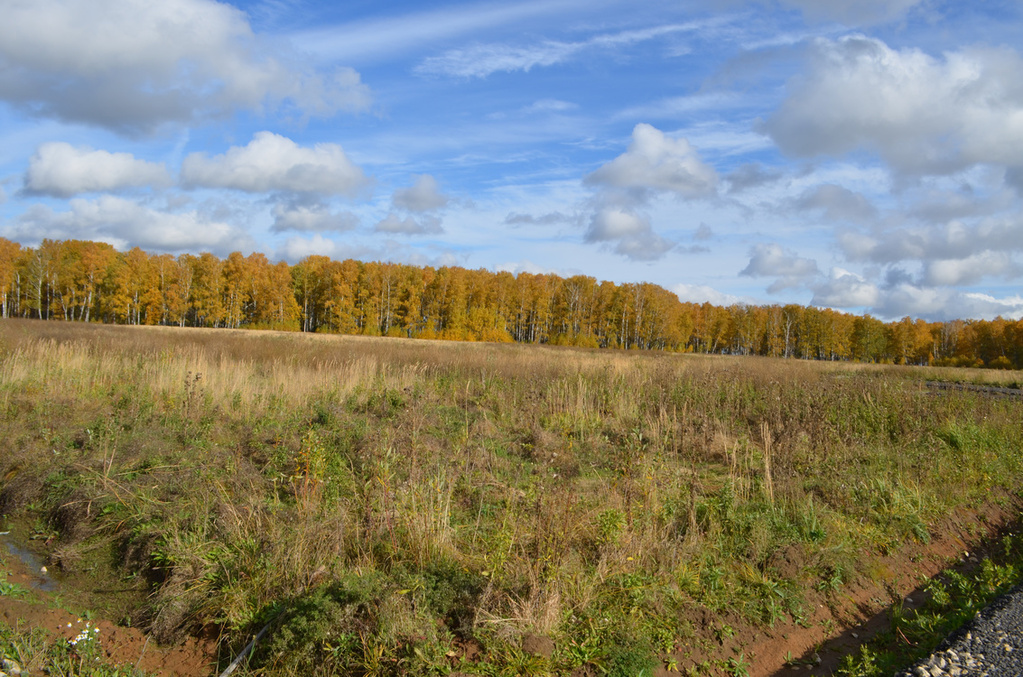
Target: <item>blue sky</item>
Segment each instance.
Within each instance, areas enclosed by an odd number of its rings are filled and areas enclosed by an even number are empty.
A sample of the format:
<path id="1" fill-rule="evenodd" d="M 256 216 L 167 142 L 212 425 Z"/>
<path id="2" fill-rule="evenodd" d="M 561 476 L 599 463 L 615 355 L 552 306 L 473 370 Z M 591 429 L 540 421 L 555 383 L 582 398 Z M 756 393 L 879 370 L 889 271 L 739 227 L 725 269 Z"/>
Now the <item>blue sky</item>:
<path id="1" fill-rule="evenodd" d="M 498 270 L 584 274 L 617 282 L 654 281 L 689 301 L 814 304 L 884 318 L 1023 317 L 1023 54 L 1023 4 L 1016 1 L 874 0 L 733 0 L 717 3 L 598 0 L 507 0 L 503 2 L 325 2 L 285 0 L 221 3 L 205 0 L 0 0 L 0 235 L 33 246 L 44 238 L 101 240 L 156 252 L 259 252 L 294 263 L 309 254 Z"/>

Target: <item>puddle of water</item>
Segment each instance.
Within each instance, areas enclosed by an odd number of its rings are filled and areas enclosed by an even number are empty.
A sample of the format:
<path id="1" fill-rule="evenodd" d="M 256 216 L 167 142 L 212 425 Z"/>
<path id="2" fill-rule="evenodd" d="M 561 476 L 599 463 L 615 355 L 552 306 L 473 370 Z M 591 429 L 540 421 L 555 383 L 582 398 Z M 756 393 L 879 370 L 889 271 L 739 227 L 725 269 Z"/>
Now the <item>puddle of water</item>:
<path id="1" fill-rule="evenodd" d="M 5 543 L 8 551 L 22 562 L 32 577 L 30 584 L 33 588 L 47 592 L 51 592 L 57 590 L 57 581 L 42 571 L 44 566 L 42 562 L 36 555 L 9 542 Z"/>

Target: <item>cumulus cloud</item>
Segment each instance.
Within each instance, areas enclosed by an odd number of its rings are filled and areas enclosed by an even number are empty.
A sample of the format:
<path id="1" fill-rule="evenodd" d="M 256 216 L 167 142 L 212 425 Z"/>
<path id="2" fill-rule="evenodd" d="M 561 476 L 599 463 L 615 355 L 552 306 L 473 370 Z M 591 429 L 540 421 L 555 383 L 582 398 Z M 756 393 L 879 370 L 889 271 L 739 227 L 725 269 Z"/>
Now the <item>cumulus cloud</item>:
<path id="1" fill-rule="evenodd" d="M 717 173 L 702 162 L 694 148 L 684 139 L 673 139 L 650 125 L 641 123 L 635 126 L 630 143 L 626 151 L 584 178 L 584 182 L 598 190 L 592 200 L 593 207 L 585 237 L 585 242 L 614 244 L 614 251 L 630 259 L 648 261 L 660 258 L 677 244 L 655 233 L 643 209 L 654 195 L 663 194 L 689 199 L 713 196 L 716 191 Z"/>
<path id="2" fill-rule="evenodd" d="M 362 169 L 353 163 L 338 144 L 320 142 L 311 148 L 301 147 L 288 138 L 266 131 L 256 133 L 249 145 L 232 147 L 223 155 L 209 157 L 204 153 L 190 153 L 182 163 L 181 174 L 182 180 L 187 186 L 228 188 L 248 192 L 265 192 L 278 191 L 300 193 L 314 193 L 355 197 L 371 184 Z"/>
<path id="3" fill-rule="evenodd" d="M 20 241 L 37 242 L 44 238 L 59 239 L 86 239 L 107 241 L 122 249 L 137 246 L 152 250 L 171 252 L 206 250 L 225 252 L 234 249 L 253 247 L 253 243 L 246 233 L 231 225 L 211 219 L 197 211 L 178 213 L 161 212 L 120 197 L 105 195 L 95 200 L 71 199 L 69 211 L 57 212 L 46 206 L 35 204 L 6 229 L 7 236 Z"/>
<path id="4" fill-rule="evenodd" d="M 576 270 L 559 270 L 544 267 L 527 260 L 516 262 L 506 262 L 495 266 L 494 270 L 498 272 L 509 272 L 515 275 L 523 272 L 534 275 L 545 274 L 555 274 L 567 278 L 580 273 Z"/>
<path id="5" fill-rule="evenodd" d="M 800 257 L 794 252 L 783 249 L 779 244 L 758 244 L 750 250 L 750 262 L 739 274 L 743 276 L 758 277 L 773 277 L 778 278 L 767 288 L 771 294 L 790 288 L 804 287 L 821 272 L 814 260 Z"/>
<path id="6" fill-rule="evenodd" d="M 272 212 L 274 223 L 271 229 L 275 232 L 293 231 L 312 232 L 343 232 L 351 230 L 358 226 L 359 220 L 358 216 L 348 211 L 332 212 L 328 206 L 320 203 L 306 204 L 287 204 L 279 203 L 274 205 Z"/>
<path id="7" fill-rule="evenodd" d="M 861 194 L 835 184 L 826 184 L 806 190 L 803 194 L 787 203 L 791 208 L 800 211 L 819 212 L 826 220 L 833 221 L 869 222 L 877 218 L 878 212 L 875 206 Z"/>
<path id="8" fill-rule="evenodd" d="M 679 284 L 672 287 L 672 291 L 677 295 L 682 302 L 699 304 L 708 303 L 719 306 L 728 306 L 751 301 L 750 299 L 725 293 L 706 285 Z"/>
<path id="9" fill-rule="evenodd" d="M 965 318 L 992 319 L 999 316 L 1013 320 L 1023 318 L 1023 297 L 1017 295 L 1012 297 L 998 298 L 991 295 L 944 288 L 931 288 L 905 283 L 884 292 L 872 310 L 874 314 L 887 319 L 894 319 L 910 315 L 924 318 L 931 321 L 939 321 Z"/>
<path id="10" fill-rule="evenodd" d="M 391 197 L 392 210 L 374 226 L 374 231 L 380 233 L 411 235 L 439 234 L 444 232 L 441 218 L 434 213 L 448 205 L 451 199 L 440 192 L 438 182 L 430 175 L 418 175 L 411 187 L 396 189 Z M 405 212 L 404 219 L 399 213 Z"/>
<path id="11" fill-rule="evenodd" d="M 815 286 L 811 305 L 839 308 L 846 308 L 867 307 L 875 305 L 879 300 L 881 292 L 877 286 L 856 274 L 841 268 L 833 268 L 827 280 Z"/>
<path id="12" fill-rule="evenodd" d="M 417 217 L 409 216 L 403 218 L 392 212 L 374 226 L 374 232 L 395 234 L 412 235 L 439 234 L 444 232 L 439 218 L 429 215 L 425 215 Z"/>
<path id="13" fill-rule="evenodd" d="M 614 251 L 633 260 L 649 261 L 658 259 L 674 247 L 675 243 L 661 237 L 654 232 L 647 218 L 637 213 L 622 209 L 606 208 L 597 211 L 592 217 L 584 239 L 589 243 L 615 243 Z"/>
<path id="14" fill-rule="evenodd" d="M 924 266 L 923 280 L 925 284 L 937 286 L 968 285 L 973 284 L 987 277 L 995 277 L 1014 278 L 1020 276 L 1021 270 L 1007 251 L 983 251 L 962 258 L 927 261 Z"/>
<path id="15" fill-rule="evenodd" d="M 756 188 L 776 182 L 783 177 L 783 173 L 775 169 L 765 169 L 760 163 L 749 163 L 741 166 L 724 177 L 728 185 L 727 193 L 739 193 L 751 189 Z"/>
<path id="16" fill-rule="evenodd" d="M 69 197 L 78 193 L 112 191 L 130 187 L 153 186 L 166 186 L 172 182 L 165 165 L 137 159 L 130 153 L 112 153 L 87 147 L 76 147 L 64 142 L 43 143 L 31 158 L 25 179 L 25 188 L 28 193 L 44 194 L 60 197 Z"/>
<path id="17" fill-rule="evenodd" d="M 800 9 L 806 17 L 812 21 L 835 21 L 851 26 L 874 24 L 899 18 L 916 5 L 920 4 L 923 0 L 782 0 L 784 5 Z"/>
<path id="18" fill-rule="evenodd" d="M 922 261 L 963 259 L 986 252 L 1014 252 L 1023 251 L 1023 219 L 1018 216 L 999 216 L 986 218 L 975 224 L 968 224 L 958 220 L 953 220 L 939 226 L 910 226 L 865 232 L 859 231 L 848 231 L 838 234 L 838 242 L 844 254 L 851 260 L 885 264 L 909 260 Z"/>
<path id="19" fill-rule="evenodd" d="M 912 204 L 907 207 L 906 214 L 926 222 L 935 223 L 946 223 L 951 220 L 959 220 L 992 215 L 1012 210 L 1014 197 L 1012 191 L 1002 190 L 979 197 L 968 184 L 955 189 L 936 187 L 926 191 Z"/>
<path id="20" fill-rule="evenodd" d="M 286 260 L 294 264 L 310 255 L 325 256 L 337 260 L 352 258 L 379 257 L 379 253 L 371 251 L 367 248 L 340 244 L 320 234 L 316 234 L 309 237 L 294 236 L 288 239 L 277 251 L 277 258 Z"/>
<path id="21" fill-rule="evenodd" d="M 432 175 L 424 174 L 416 177 L 414 184 L 410 187 L 395 190 L 392 200 L 394 205 L 399 208 L 418 213 L 431 211 L 443 208 L 449 203 L 449 198 L 440 193 L 438 183 Z"/>
<path id="22" fill-rule="evenodd" d="M 601 167 L 585 178 L 588 184 L 643 191 L 661 191 L 678 195 L 685 198 L 696 198 L 712 196 L 716 192 L 717 174 L 713 169 L 702 162 L 696 151 L 686 139 L 672 139 L 651 125 L 640 123 L 635 126 L 630 144 L 626 152 Z"/>
<path id="23" fill-rule="evenodd" d="M 1017 166 L 1015 167 L 1011 167 L 1006 170 L 1004 178 L 1006 185 L 1016 190 L 1018 195 L 1023 196 L 1023 166 Z"/>
<path id="24" fill-rule="evenodd" d="M 762 127 L 786 154 L 801 157 L 842 154 L 862 148 L 877 153 L 894 169 L 905 174 L 946 174 L 980 163 L 1020 166 L 1023 148 L 1023 58 L 1010 48 L 977 48 L 948 52 L 938 59 L 916 49 L 894 50 L 879 40 L 862 36 L 848 36 L 835 41 L 820 39 L 813 44 L 808 72 L 790 83 L 787 99 Z"/>
<path id="25" fill-rule="evenodd" d="M 341 68 L 325 76 L 295 65 L 293 56 L 279 46 L 255 36 L 242 10 L 211 0 L 110 0 L 99 4 L 90 0 L 36 0 L 5 4 L 0 37 L 0 98 L 33 114 L 131 132 L 148 131 L 165 122 L 185 123 L 208 117 L 225 115 L 239 108 L 256 109 L 288 103 L 305 115 L 331 115 L 340 110 L 362 110 L 369 105 L 371 95 L 354 70 Z"/>

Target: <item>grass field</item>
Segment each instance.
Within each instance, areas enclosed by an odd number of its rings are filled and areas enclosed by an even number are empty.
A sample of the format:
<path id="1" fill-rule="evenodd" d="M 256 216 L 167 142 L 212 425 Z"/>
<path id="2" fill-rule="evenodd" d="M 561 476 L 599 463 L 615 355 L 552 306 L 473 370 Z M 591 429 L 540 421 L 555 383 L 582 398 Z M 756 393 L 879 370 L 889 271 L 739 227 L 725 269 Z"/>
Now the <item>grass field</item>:
<path id="1" fill-rule="evenodd" d="M 738 622 L 764 627 L 808 622 L 807 594 L 838 591 L 855 576 L 871 576 L 864 553 L 894 552 L 928 542 L 933 524 L 957 510 L 992 500 L 1013 502 L 1023 486 L 1023 402 L 976 392 L 929 391 L 923 381 L 949 379 L 941 370 L 848 364 L 215 330 L 122 327 L 4 320 L 0 325 L 0 510 L 8 524 L 49 543 L 51 561 L 72 577 L 112 576 L 128 589 L 107 610 L 167 641 L 210 627 L 221 628 L 226 656 L 267 623 L 273 624 L 251 659 L 250 673 L 269 675 L 385 675 L 462 673 L 635 675 L 656 667 L 742 675 L 742 658 L 710 665 L 700 657 L 709 626 L 720 640 Z M 1021 373 L 953 371 L 957 381 L 1020 383 Z M 799 565 L 781 567 L 780 552 Z"/>

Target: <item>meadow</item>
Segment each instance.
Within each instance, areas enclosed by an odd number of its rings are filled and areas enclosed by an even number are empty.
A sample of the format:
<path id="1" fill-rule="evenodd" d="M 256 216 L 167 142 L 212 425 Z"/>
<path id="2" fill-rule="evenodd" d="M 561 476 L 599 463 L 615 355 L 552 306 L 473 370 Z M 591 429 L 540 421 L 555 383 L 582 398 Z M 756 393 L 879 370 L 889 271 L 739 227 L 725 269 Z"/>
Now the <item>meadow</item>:
<path id="1" fill-rule="evenodd" d="M 1021 373 L 679 354 L 305 334 L 3 320 L 0 326 L 0 513 L 11 532 L 45 544 L 50 563 L 71 582 L 107 577 L 120 594 L 81 598 L 124 623 L 147 629 L 162 643 L 215 628 L 226 663 L 262 626 L 271 627 L 252 655 L 247 675 L 636 675 L 653 669 L 743 675 L 752 656 L 706 659 L 740 627 L 794 627 L 811 622 L 810 596 L 840 593 L 851 580 L 874 576 L 871 555 L 911 551 L 929 542 L 935 525 L 963 510 L 993 502 L 1016 509 L 1023 486 L 1023 405 L 1019 398 L 928 388 L 926 381 L 949 379 L 998 385 L 1020 383 Z"/>

